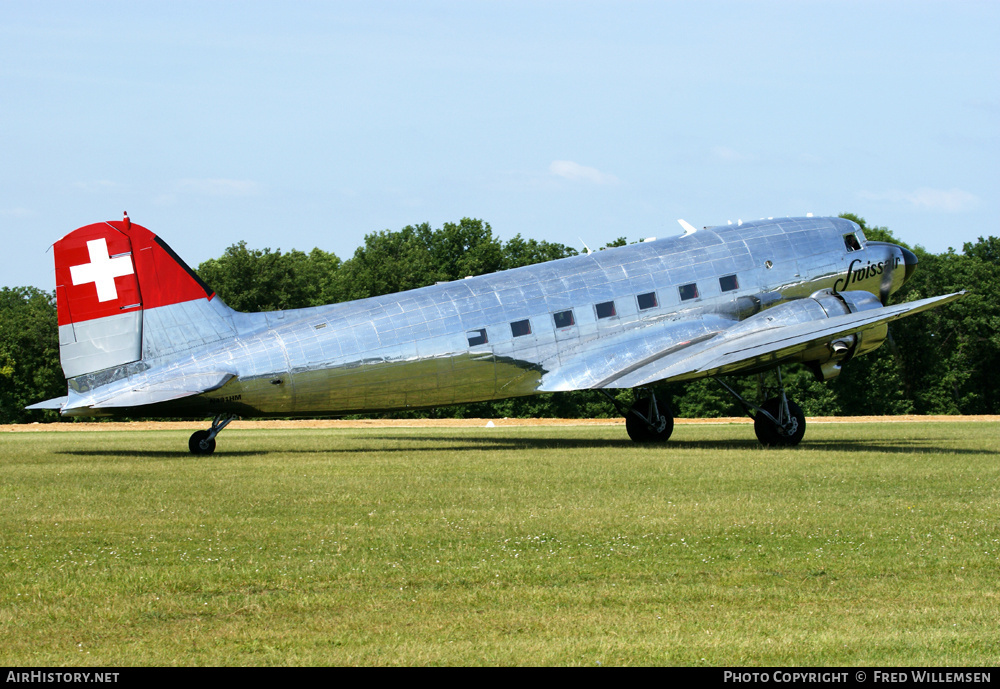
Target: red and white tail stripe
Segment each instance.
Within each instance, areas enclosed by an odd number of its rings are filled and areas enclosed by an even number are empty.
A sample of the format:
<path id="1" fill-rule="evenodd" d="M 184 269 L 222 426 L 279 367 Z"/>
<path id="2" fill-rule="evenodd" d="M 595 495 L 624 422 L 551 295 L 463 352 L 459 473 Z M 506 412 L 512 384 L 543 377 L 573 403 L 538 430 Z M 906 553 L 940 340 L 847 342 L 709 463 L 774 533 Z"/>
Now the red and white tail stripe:
<path id="1" fill-rule="evenodd" d="M 130 222 L 127 213 L 123 221 L 112 221 L 84 226 L 70 233 L 55 243 L 54 249 L 61 362 L 68 378 L 139 360 L 143 355 L 143 311 L 198 300 L 211 300 L 215 295 L 182 260 L 161 240 L 146 228 Z"/>

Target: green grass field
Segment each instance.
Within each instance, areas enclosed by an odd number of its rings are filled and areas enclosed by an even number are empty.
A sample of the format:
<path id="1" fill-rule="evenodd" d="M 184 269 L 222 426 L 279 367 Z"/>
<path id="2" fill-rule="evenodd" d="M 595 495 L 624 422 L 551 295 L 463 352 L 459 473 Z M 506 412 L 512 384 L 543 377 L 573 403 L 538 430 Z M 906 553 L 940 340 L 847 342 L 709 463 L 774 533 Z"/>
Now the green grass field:
<path id="1" fill-rule="evenodd" d="M 0 664 L 7 665 L 599 665 L 997 665 L 1000 659 L 1000 423 L 811 424 L 803 444 L 795 450 L 763 450 L 746 425 L 678 426 L 669 444 L 654 448 L 630 444 L 622 427 L 560 427 L 315 430 L 225 430 L 212 457 L 193 457 L 186 452 L 188 431 L 0 433 Z"/>

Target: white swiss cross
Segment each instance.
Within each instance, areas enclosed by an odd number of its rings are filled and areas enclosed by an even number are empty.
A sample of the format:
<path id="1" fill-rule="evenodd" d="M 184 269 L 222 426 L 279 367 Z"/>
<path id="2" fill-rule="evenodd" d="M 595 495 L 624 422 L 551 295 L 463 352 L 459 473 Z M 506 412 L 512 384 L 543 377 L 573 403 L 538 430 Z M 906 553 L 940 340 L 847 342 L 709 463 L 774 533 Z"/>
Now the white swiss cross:
<path id="1" fill-rule="evenodd" d="M 110 257 L 105 237 L 87 242 L 90 259 L 90 263 L 70 267 L 71 277 L 74 286 L 93 282 L 96 285 L 99 303 L 118 299 L 114 278 L 133 274 L 134 270 L 129 256 Z"/>

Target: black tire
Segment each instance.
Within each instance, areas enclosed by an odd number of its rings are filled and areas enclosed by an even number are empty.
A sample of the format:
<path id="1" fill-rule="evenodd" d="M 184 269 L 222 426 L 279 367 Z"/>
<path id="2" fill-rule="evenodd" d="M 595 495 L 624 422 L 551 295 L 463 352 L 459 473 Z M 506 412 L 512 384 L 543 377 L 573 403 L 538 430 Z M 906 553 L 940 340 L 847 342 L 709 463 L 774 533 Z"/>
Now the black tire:
<path id="1" fill-rule="evenodd" d="M 651 428 L 646 422 L 631 411 L 625 417 L 627 433 L 632 441 L 639 443 L 657 443 L 667 441 L 672 433 L 674 421 L 672 416 L 665 405 L 657 405 L 661 416 L 655 428 Z M 650 398 L 635 401 L 631 409 L 636 411 L 644 417 L 648 417 L 651 412 Z"/>
<path id="2" fill-rule="evenodd" d="M 197 431 L 190 436 L 189 443 L 189 449 L 192 454 L 201 455 L 208 455 L 213 453 L 216 446 L 216 442 L 214 438 L 210 438 L 210 432 L 206 430 Z"/>
<path id="3" fill-rule="evenodd" d="M 760 413 L 755 416 L 754 427 L 758 440 L 765 446 L 788 447 L 797 446 L 804 436 L 806 424 L 803 411 L 795 402 L 788 400 L 788 408 L 792 418 L 791 418 L 784 429 L 778 427 L 771 419 Z M 778 397 L 767 400 L 760 407 L 774 417 L 778 418 L 781 401 Z"/>

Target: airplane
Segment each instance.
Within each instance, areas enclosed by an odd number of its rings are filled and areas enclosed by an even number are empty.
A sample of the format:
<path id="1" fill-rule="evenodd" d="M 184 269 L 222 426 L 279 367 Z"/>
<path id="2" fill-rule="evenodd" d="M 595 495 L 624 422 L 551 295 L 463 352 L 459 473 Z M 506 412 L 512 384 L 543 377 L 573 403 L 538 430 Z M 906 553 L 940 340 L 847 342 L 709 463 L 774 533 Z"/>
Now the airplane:
<path id="1" fill-rule="evenodd" d="M 753 420 L 758 441 L 767 446 L 795 446 L 805 434 L 805 414 L 780 386 L 780 366 L 797 362 L 809 366 L 819 381 L 835 378 L 849 359 L 875 350 L 886 339 L 888 322 L 957 300 L 965 291 L 893 305 L 887 302 L 911 275 L 919 262 L 912 252 L 894 244 L 867 240 L 859 226 L 848 219 L 803 217 L 744 222 L 697 229 L 682 220 L 683 234 L 367 299 L 295 310 L 247 313 L 231 310 L 162 239 L 125 216 L 123 220 L 85 225 L 54 243 L 60 359 L 68 384 L 67 395 L 26 407 L 57 410 L 65 417 L 101 416 L 213 418 L 210 428 L 192 433 L 188 449 L 195 454 L 212 454 L 218 434 L 234 419 L 245 417 L 333 416 L 430 407 L 588 388 L 605 394 L 625 418 L 627 435 L 638 443 L 667 441 L 673 428 L 672 414 L 649 387 L 656 383 L 712 377 L 729 390 Z M 774 369 L 778 373 L 779 394 L 754 405 L 718 378 L 723 375 L 761 374 Z M 639 389 L 636 402 L 626 409 L 609 391 L 624 388 Z"/>

